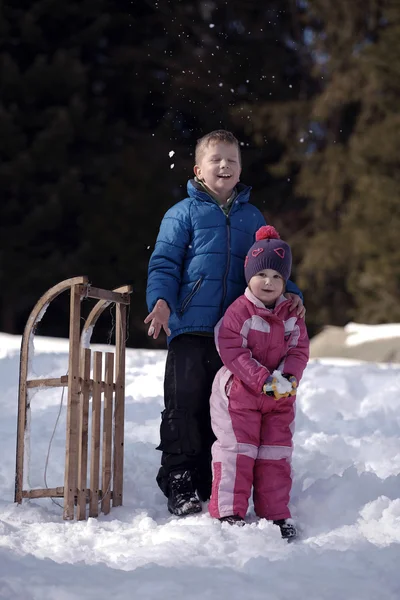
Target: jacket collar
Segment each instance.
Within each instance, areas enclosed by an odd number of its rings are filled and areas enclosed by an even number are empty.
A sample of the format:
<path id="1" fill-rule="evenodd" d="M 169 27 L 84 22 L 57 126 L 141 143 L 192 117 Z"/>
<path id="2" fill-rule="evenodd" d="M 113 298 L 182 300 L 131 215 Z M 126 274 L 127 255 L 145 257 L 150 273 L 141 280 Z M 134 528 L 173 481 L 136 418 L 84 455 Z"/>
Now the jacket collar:
<path id="1" fill-rule="evenodd" d="M 216 203 L 216 201 L 206 192 L 204 188 L 201 184 L 196 182 L 194 179 L 190 179 L 187 184 L 187 190 L 189 197 L 194 198 L 198 200 Z M 251 187 L 245 185 L 239 182 L 236 186 L 237 195 L 233 202 L 246 203 L 249 201 Z"/>
<path id="2" fill-rule="evenodd" d="M 248 300 L 257 307 L 275 313 L 280 305 L 285 302 L 289 302 L 289 300 L 283 295 L 280 296 L 277 300 L 274 307 L 273 308 L 269 308 L 267 307 L 257 298 L 255 296 L 251 291 L 249 287 L 247 287 L 245 291 L 245 295 Z"/>

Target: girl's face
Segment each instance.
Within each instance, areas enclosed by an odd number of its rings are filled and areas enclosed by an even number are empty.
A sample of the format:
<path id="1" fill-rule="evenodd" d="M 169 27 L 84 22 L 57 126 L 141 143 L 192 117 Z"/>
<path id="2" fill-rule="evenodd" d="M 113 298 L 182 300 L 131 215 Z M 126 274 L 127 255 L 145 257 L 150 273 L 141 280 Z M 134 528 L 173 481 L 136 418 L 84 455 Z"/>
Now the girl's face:
<path id="1" fill-rule="evenodd" d="M 262 302 L 267 306 L 273 305 L 282 294 L 284 290 L 285 283 L 281 275 L 277 271 L 270 269 L 266 269 L 259 272 L 251 278 L 248 285 L 252 293 Z"/>

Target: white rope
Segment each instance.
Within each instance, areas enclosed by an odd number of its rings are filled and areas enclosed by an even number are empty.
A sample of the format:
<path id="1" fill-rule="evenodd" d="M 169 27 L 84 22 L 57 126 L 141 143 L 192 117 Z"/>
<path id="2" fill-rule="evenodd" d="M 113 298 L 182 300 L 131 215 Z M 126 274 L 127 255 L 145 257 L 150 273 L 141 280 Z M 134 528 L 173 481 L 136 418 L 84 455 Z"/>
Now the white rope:
<path id="1" fill-rule="evenodd" d="M 113 310 L 112 310 L 115 305 L 111 304 L 109 310 L 109 311 L 111 318 L 111 327 L 109 331 L 108 339 L 107 341 L 108 345 L 111 345 L 112 336 L 114 332 L 115 328 L 115 320 L 113 312 Z"/>
<path id="2" fill-rule="evenodd" d="M 46 489 L 48 489 L 47 478 L 47 471 L 51 449 L 52 444 L 54 437 L 58 424 L 62 410 L 64 398 L 65 387 L 63 387 L 61 397 L 59 408 L 54 427 L 49 443 L 45 464 L 44 473 L 44 482 Z M 51 498 L 52 502 L 58 506 L 63 509 L 63 506 L 52 497 Z M 68 370 L 66 374 L 68 376 Z"/>

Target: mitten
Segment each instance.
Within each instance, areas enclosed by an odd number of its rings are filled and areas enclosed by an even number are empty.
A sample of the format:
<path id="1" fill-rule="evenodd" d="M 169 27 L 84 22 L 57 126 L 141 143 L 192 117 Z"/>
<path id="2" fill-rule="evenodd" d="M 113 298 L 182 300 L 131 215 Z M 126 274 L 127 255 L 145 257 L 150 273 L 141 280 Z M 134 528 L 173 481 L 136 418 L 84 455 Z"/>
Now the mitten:
<path id="1" fill-rule="evenodd" d="M 263 386 L 263 394 L 273 397 L 277 400 L 288 397 L 290 392 L 286 391 L 282 392 L 278 390 L 278 387 L 281 388 L 281 382 L 278 378 L 273 376 L 269 376 L 265 382 Z"/>
<path id="2" fill-rule="evenodd" d="M 287 374 L 283 374 L 283 378 L 284 377 L 291 383 L 292 387 L 291 391 L 289 392 L 289 396 L 295 396 L 297 392 L 298 382 L 295 376 Z"/>

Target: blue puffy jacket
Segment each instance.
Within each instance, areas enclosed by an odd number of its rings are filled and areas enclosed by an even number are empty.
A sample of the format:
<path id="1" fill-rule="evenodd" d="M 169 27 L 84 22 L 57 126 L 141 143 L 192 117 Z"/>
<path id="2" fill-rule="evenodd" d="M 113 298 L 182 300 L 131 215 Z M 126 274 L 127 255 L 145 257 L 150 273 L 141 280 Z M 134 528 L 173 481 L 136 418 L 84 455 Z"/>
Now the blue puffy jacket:
<path id="1" fill-rule="evenodd" d="M 202 332 L 212 334 L 215 326 L 229 305 L 244 292 L 246 285 L 244 277 L 244 259 L 249 248 L 255 242 L 255 232 L 266 223 L 259 209 L 249 203 L 250 188 L 239 183 L 237 187 L 237 195 L 227 217 L 219 204 L 194 180 L 189 180 L 188 185 L 188 197 L 168 210 L 162 221 L 154 250 L 149 262 L 147 292 L 147 305 L 150 313 L 158 299 L 165 299 L 171 310 L 169 325 L 171 332 L 169 341 L 181 333 Z M 299 290 L 292 282 L 288 282 L 286 290 L 300 294 Z"/>

